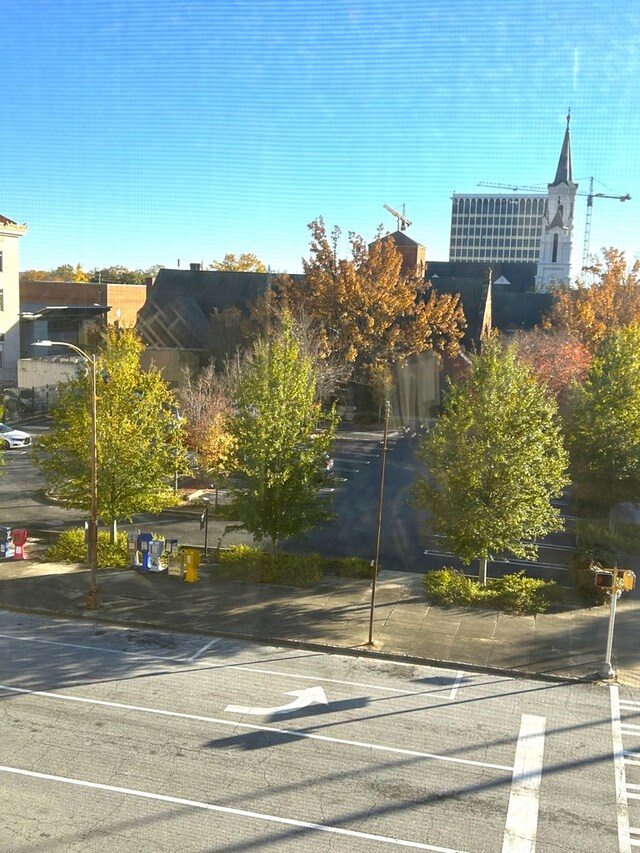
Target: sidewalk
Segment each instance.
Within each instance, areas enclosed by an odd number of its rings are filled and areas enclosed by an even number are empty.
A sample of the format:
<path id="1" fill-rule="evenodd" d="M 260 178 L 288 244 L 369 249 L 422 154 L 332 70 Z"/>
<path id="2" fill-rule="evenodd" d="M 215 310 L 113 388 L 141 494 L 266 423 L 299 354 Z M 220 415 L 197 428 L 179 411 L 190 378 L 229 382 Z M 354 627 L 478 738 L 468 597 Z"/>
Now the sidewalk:
<path id="1" fill-rule="evenodd" d="M 164 573 L 141 573 L 131 570 L 99 570 L 102 607 L 94 613 L 84 607 L 90 578 L 85 567 L 27 561 L 0 562 L 0 608 L 132 626 L 231 636 L 272 643 L 289 643 L 345 653 L 373 654 L 411 662 L 431 662 L 546 678 L 594 679 L 605 654 L 609 609 L 605 607 L 576 609 L 536 616 L 516 616 L 490 611 L 435 607 L 426 602 L 420 575 L 382 571 L 378 580 L 373 626 L 374 648 L 368 648 L 371 596 L 370 581 L 331 578 L 310 589 L 246 584 L 216 578 L 214 564 L 201 565 L 199 583 L 190 584 Z M 618 603 L 613 661 L 619 683 L 640 688 L 640 651 L 637 634 L 640 618 L 640 599 L 636 592 L 625 595 Z"/>

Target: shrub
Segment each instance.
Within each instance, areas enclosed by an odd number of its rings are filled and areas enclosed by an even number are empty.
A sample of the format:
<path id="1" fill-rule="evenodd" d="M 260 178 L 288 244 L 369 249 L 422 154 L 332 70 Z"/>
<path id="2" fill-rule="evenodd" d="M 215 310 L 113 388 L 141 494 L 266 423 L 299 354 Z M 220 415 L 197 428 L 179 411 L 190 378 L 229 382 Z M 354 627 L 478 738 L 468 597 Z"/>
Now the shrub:
<path id="1" fill-rule="evenodd" d="M 525 576 L 523 571 L 496 579 L 489 580 L 486 587 L 457 570 L 449 568 L 427 573 L 424 580 L 427 595 L 434 604 L 489 607 L 517 614 L 532 614 L 545 612 L 553 601 L 559 600 L 562 596 L 562 590 L 559 584 Z"/>
<path id="2" fill-rule="evenodd" d="M 323 564 L 325 574 L 333 575 L 341 577 L 372 579 L 373 569 L 370 562 L 363 558 L 352 556 L 350 557 L 325 559 Z"/>
<path id="3" fill-rule="evenodd" d="M 477 588 L 486 589 L 468 578 L 460 571 L 446 567 L 442 569 L 427 573 L 424 580 L 427 594 L 434 603 L 448 605 L 469 605 L 477 598 Z"/>
<path id="4" fill-rule="evenodd" d="M 55 562 L 83 563 L 87 561 L 87 548 L 84 528 L 71 528 L 60 533 L 57 540 L 45 553 L 45 560 Z M 116 542 L 112 543 L 108 531 L 98 531 L 97 565 L 101 568 L 108 567 L 114 568 L 125 567 L 129 565 L 129 557 L 126 533 L 118 532 Z"/>
<path id="5" fill-rule="evenodd" d="M 307 587 L 319 583 L 322 577 L 322 559 L 318 554 L 301 555 L 280 553 L 275 557 L 255 547 L 238 545 L 220 551 L 220 565 L 217 576 L 248 582 L 277 584 L 301 587 Z"/>
<path id="6" fill-rule="evenodd" d="M 588 604 L 601 605 L 608 601 L 608 594 L 595 586 L 595 575 L 598 570 L 603 568 L 602 564 L 597 560 L 594 550 L 582 549 L 573 553 L 570 569 L 570 576 L 576 590 L 581 599 Z"/>
<path id="7" fill-rule="evenodd" d="M 562 587 L 554 581 L 550 582 L 526 576 L 523 571 L 496 579 L 491 579 L 488 583 L 488 588 L 495 597 L 493 600 L 496 606 L 505 611 L 518 614 L 532 614 L 545 612 L 552 602 L 558 602 L 563 596 Z"/>

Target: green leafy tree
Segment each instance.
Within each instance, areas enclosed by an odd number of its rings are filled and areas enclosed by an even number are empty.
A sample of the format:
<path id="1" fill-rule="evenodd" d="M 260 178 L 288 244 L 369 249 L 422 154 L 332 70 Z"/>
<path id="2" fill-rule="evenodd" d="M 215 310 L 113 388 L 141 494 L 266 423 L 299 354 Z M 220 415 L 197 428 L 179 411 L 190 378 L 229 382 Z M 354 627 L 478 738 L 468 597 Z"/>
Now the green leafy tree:
<path id="1" fill-rule="evenodd" d="M 121 265 L 115 265 L 104 268 L 94 268 L 88 275 L 88 279 L 93 282 L 101 282 L 131 284 L 144 284 L 146 279 L 153 276 L 153 270 L 158 269 L 154 267 L 149 270 L 131 270 Z"/>
<path id="2" fill-rule="evenodd" d="M 104 345 L 96 354 L 97 396 L 98 514 L 102 521 L 111 525 L 112 538 L 117 534 L 117 519 L 130 519 L 135 512 L 156 512 L 175 501 L 171 486 L 174 471 L 185 466 L 181 427 L 175 415 L 176 403 L 172 393 L 157 370 L 142 371 L 139 359 L 144 346 L 131 330 L 120 334 L 111 328 L 107 333 Z M 39 442 L 34 451 L 48 489 L 54 493 L 69 507 L 88 511 L 90 506 L 90 474 L 89 453 L 91 429 L 90 378 L 86 373 L 60 386 L 59 403 L 53 413 L 53 428 Z"/>
<path id="3" fill-rule="evenodd" d="M 238 257 L 233 253 L 227 253 L 221 261 L 215 260 L 209 265 L 209 269 L 220 271 L 259 272 L 267 272 L 267 268 L 263 262 L 253 253 L 241 253 Z"/>
<path id="4" fill-rule="evenodd" d="M 316 379 L 312 359 L 305 354 L 292 331 L 291 323 L 285 323 L 280 331 L 268 339 L 259 339 L 240 367 L 234 385 L 235 414 L 228 425 L 236 444 L 236 466 L 244 481 L 244 488 L 235 491 L 233 501 L 237 516 L 257 542 L 269 537 L 275 555 L 279 540 L 312 528 L 329 517 L 329 508 L 318 492 L 323 462 L 336 428 L 337 419 L 333 413 L 324 413 L 316 396 Z"/>
<path id="5" fill-rule="evenodd" d="M 576 389 L 566 424 L 571 462 L 572 476 L 581 498 L 611 510 L 620 501 L 640 502 L 640 323 L 614 330 L 599 346 L 583 385 Z"/>
<path id="6" fill-rule="evenodd" d="M 487 558 L 505 551 L 529 560 L 538 557 L 534 539 L 563 528 L 559 510 L 550 503 L 567 484 L 567 457 L 556 418 L 557 408 L 554 401 L 546 395 L 525 364 L 519 360 L 513 346 L 504 348 L 498 340 L 486 342 L 481 355 L 475 356 L 469 373 L 459 384 L 451 387 L 439 419 L 421 445 L 419 457 L 427 466 L 428 474 L 418 479 L 415 488 L 416 504 L 429 512 L 432 532 L 442 535 L 447 546 L 467 564 L 477 558 L 480 562 L 480 580 L 486 585 Z"/>

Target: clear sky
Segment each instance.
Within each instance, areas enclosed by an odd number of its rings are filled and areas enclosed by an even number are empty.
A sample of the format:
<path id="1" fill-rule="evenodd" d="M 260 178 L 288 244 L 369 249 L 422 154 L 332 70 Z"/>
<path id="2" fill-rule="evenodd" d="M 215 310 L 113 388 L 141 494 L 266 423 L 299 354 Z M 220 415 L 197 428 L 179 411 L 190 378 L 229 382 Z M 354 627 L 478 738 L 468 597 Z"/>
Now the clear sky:
<path id="1" fill-rule="evenodd" d="M 631 202 L 595 199 L 590 248 L 615 245 L 633 257 L 640 252 L 640 4 L 627 0 L 216 0 L 2 0 L 2 56 L 0 213 L 30 227 L 21 244 L 21 269 L 81 263 L 85 269 L 116 264 L 135 268 L 220 259 L 228 252 L 253 252 L 276 271 L 298 272 L 309 245 L 307 223 L 316 217 L 372 238 L 379 223 L 395 231 L 395 220 L 382 206 L 403 207 L 413 224 L 407 234 L 427 246 L 427 259 L 447 260 L 451 193 L 479 191 L 478 181 L 539 185 L 553 180 L 570 105 L 574 177 L 586 191 L 589 175 L 597 178 L 596 191 L 634 196 Z M 573 260 L 582 258 L 585 198 L 579 198 Z"/>

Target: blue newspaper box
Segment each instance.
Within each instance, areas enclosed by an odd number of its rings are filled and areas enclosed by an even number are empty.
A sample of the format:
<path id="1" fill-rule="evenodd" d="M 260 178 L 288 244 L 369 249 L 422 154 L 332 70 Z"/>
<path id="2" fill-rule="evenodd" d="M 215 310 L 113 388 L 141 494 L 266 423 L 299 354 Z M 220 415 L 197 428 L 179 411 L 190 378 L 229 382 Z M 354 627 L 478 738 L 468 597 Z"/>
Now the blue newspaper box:
<path id="1" fill-rule="evenodd" d="M 150 533 L 139 533 L 137 539 L 137 549 L 139 553 L 139 563 L 138 567 L 143 571 L 148 571 L 150 568 L 150 559 L 149 544 L 153 539 L 153 535 Z"/>

